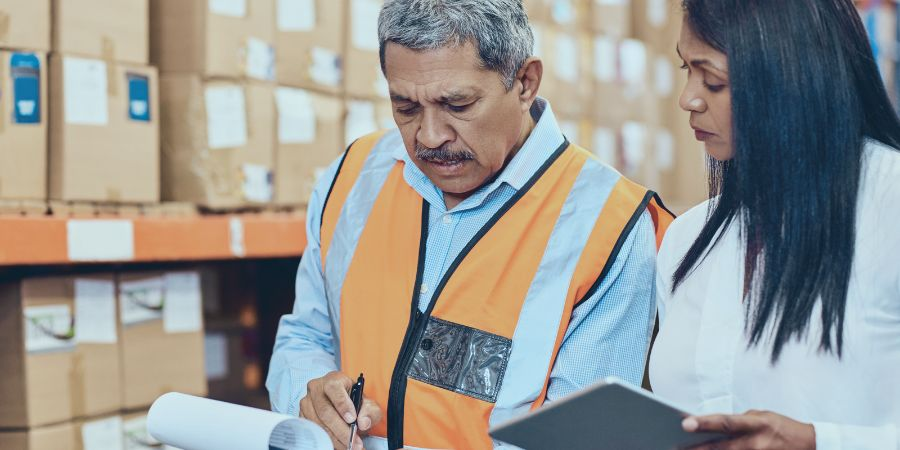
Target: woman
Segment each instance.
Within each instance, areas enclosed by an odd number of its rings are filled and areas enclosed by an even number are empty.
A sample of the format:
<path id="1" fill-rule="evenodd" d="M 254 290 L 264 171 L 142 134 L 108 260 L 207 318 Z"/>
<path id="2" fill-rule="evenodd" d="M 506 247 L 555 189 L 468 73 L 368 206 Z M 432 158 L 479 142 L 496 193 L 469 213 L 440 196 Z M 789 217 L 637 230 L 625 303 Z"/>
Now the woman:
<path id="1" fill-rule="evenodd" d="M 686 431 L 724 433 L 730 438 L 707 448 L 854 449 L 900 449 L 900 151 L 900 123 L 890 104 L 852 0 L 683 0 L 685 19 L 678 45 L 689 78 L 679 104 L 691 114 L 691 124 L 711 157 L 711 200 L 681 216 L 669 230 L 659 257 L 658 291 L 661 328 L 651 357 L 650 376 L 655 393 L 701 416 L 684 419 Z"/>

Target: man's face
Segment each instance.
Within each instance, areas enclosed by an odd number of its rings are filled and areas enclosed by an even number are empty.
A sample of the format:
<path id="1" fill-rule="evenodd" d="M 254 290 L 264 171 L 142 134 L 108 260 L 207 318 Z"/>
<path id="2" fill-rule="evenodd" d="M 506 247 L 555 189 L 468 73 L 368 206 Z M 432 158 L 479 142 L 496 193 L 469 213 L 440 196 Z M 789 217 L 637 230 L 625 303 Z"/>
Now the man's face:
<path id="1" fill-rule="evenodd" d="M 521 83 L 517 82 L 513 89 L 508 91 L 498 73 L 482 68 L 475 46 L 468 44 L 462 46 L 423 51 L 415 51 L 393 43 L 387 43 L 385 50 L 385 71 L 390 90 L 394 117 L 403 138 L 406 149 L 412 160 L 432 182 L 448 196 L 463 200 L 502 170 L 517 148 L 530 104 L 524 104 L 520 97 Z"/>

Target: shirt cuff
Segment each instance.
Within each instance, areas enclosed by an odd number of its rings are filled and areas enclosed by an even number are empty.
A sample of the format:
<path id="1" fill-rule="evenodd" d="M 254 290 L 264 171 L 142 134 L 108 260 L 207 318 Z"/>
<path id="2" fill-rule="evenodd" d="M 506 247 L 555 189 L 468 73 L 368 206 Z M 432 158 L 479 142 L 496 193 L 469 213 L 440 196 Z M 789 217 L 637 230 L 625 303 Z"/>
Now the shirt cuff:
<path id="1" fill-rule="evenodd" d="M 841 433 L 840 428 L 837 424 L 818 422 L 812 422 L 815 432 L 816 450 L 839 450 L 842 448 L 841 441 Z"/>

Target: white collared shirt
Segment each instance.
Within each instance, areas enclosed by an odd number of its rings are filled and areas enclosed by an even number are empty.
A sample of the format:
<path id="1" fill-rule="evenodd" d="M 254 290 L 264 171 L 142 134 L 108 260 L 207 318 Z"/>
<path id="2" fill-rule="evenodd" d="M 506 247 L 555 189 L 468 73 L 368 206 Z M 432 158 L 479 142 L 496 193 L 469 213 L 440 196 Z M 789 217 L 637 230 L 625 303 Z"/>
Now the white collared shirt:
<path id="1" fill-rule="evenodd" d="M 694 414 L 740 414 L 752 409 L 772 411 L 815 426 L 817 449 L 900 449 L 900 152 L 870 141 L 867 147 L 857 214 L 857 238 L 845 318 L 843 358 L 817 351 L 822 325 L 817 319 L 812 320 L 806 340 L 787 343 L 776 365 L 770 363 L 772 347 L 769 343 L 749 348 L 745 325 L 745 309 L 742 302 L 744 250 L 736 223 L 724 232 L 723 238 L 673 295 L 671 289 L 673 273 L 705 223 L 708 203 L 702 204 L 677 219 L 668 232 L 658 258 L 657 294 L 661 328 L 651 355 L 650 376 L 655 393 Z"/>

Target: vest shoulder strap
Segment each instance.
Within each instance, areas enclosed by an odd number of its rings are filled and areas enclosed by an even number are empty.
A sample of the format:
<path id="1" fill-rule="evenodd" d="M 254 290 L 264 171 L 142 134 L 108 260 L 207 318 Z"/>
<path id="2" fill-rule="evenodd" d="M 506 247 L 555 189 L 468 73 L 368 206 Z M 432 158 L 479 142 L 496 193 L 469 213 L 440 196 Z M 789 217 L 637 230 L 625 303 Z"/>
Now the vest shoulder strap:
<path id="1" fill-rule="evenodd" d="M 321 227 L 320 231 L 322 264 L 324 268 L 326 256 L 336 229 L 343 206 L 346 201 L 362 170 L 369 155 L 387 131 L 380 131 L 362 137 L 349 146 L 343 156 L 328 193 L 323 204 L 323 210 L 321 216 Z"/>

